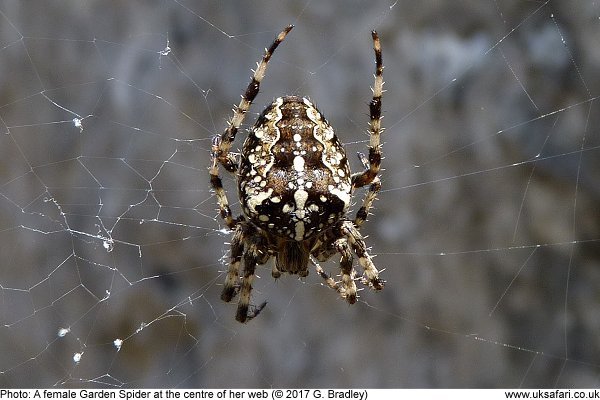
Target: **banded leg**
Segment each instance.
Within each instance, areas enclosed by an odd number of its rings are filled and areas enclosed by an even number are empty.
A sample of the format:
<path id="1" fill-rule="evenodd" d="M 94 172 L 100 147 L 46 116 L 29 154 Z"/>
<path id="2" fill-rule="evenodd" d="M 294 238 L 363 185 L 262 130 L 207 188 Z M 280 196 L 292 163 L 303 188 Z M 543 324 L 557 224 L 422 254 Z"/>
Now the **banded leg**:
<path id="1" fill-rule="evenodd" d="M 343 293 L 342 289 L 332 277 L 324 271 L 320 264 L 311 256 L 310 260 L 311 262 L 315 267 L 315 269 L 317 273 L 320 277 L 324 279 L 326 285 L 339 293 L 341 297 L 343 297 Z"/>
<path id="2" fill-rule="evenodd" d="M 379 278 L 379 272 L 372 261 L 371 257 L 368 252 L 366 245 L 362 236 L 358 230 L 351 221 L 344 221 L 340 229 L 342 236 L 346 238 L 350 246 L 359 259 L 359 263 L 363 270 L 363 283 L 375 290 L 380 290 L 384 288 L 385 281 Z"/>
<path id="3" fill-rule="evenodd" d="M 230 262 L 227 274 L 221 295 L 221 299 L 226 302 L 231 301 L 237 294 L 240 288 L 239 279 L 239 268 L 240 266 L 244 248 L 244 240 L 243 225 L 239 224 L 235 229 L 231 244 L 231 249 Z"/>
<path id="4" fill-rule="evenodd" d="M 328 243 L 330 244 L 320 243 L 318 247 L 319 248 L 317 248 L 313 250 L 312 255 L 319 261 L 323 262 L 329 260 L 333 255 L 337 253 L 337 251 L 329 241 Z"/>
<path id="5" fill-rule="evenodd" d="M 365 197 L 362 205 L 357 212 L 354 221 L 355 226 L 358 228 L 365 222 L 369 214 L 369 210 L 370 210 L 375 200 L 377 195 L 381 188 L 381 184 L 380 180 L 378 176 L 376 176 L 370 186 L 368 191 L 366 192 Z M 369 164 L 367 159 L 365 155 L 361 153 L 357 153 L 362 163 L 365 168 L 369 168 Z"/>
<path id="6" fill-rule="evenodd" d="M 229 151 L 237 133 L 251 105 L 259 91 L 260 85 L 265 75 L 268 63 L 272 55 L 276 49 L 293 27 L 293 25 L 289 25 L 280 33 L 268 49 L 266 49 L 261 61 L 257 65 L 257 67 L 253 74 L 251 81 L 246 89 L 238 106 L 233 109 L 233 115 L 231 119 L 228 123 L 228 127 L 218 140 L 218 149 L 215 155 L 221 165 L 231 172 L 235 171 L 236 166 L 233 158 L 229 156 Z"/>
<path id="7" fill-rule="evenodd" d="M 333 243 L 331 241 L 321 242 L 314 248 L 310 259 L 311 263 L 315 266 L 317 274 L 324 279 L 326 285 L 336 291 L 343 298 L 351 304 L 356 302 L 356 295 L 357 291 L 354 279 L 356 273 L 352 266 L 353 262 L 352 252 L 345 238 L 335 240 Z M 325 272 L 321 266 L 315 259 L 322 261 L 326 261 L 332 256 L 337 253 L 341 254 L 341 259 L 340 263 L 341 269 L 341 283 L 336 282 L 330 275 Z"/>
<path id="8" fill-rule="evenodd" d="M 358 188 L 372 183 L 379 172 L 381 160 L 381 152 L 380 135 L 383 130 L 381 127 L 381 100 L 383 92 L 383 65 L 380 41 L 376 31 L 372 31 L 373 45 L 376 62 L 376 68 L 372 99 L 369 105 L 370 111 L 370 137 L 368 161 L 368 167 L 363 172 L 352 175 L 352 182 L 353 188 Z"/>
<path id="9" fill-rule="evenodd" d="M 341 280 L 342 287 L 340 292 L 343 298 L 350 304 L 355 304 L 357 297 L 357 288 L 354 280 L 355 276 L 355 272 L 352 265 L 353 261 L 352 253 L 346 239 L 338 239 L 335 244 L 336 248 L 341 255 L 341 263 L 340 261 L 342 276 L 341 275 L 342 281 Z"/>
<path id="10" fill-rule="evenodd" d="M 213 140 L 211 156 L 211 165 L 209 169 L 211 187 L 215 192 L 220 213 L 221 218 L 224 220 L 229 229 L 233 229 L 236 227 L 237 221 L 233 218 L 228 199 L 222 183 L 222 181 L 219 175 L 219 171 L 218 164 L 219 162 L 217 157 L 218 151 L 219 138 L 215 137 Z"/>
<path id="11" fill-rule="evenodd" d="M 211 166 L 209 170 L 211 184 L 216 193 L 220 210 L 220 214 L 230 229 L 234 229 L 236 222 L 232 216 L 227 197 L 222 185 L 222 181 L 219 175 L 219 164 L 224 166 L 226 170 L 233 173 L 237 168 L 237 160 L 235 156 L 230 153 L 231 146 L 248 110 L 259 91 L 261 81 L 264 77 L 268 63 L 273 53 L 278 46 L 294 26 L 290 25 L 280 33 L 272 44 L 265 52 L 262 59 L 257 68 L 254 72 L 251 80 L 238 106 L 234 108 L 232 118 L 228 123 L 228 127 L 221 136 L 214 136 L 211 151 Z"/>
<path id="12" fill-rule="evenodd" d="M 236 320 L 243 323 L 249 321 L 258 315 L 266 305 L 266 301 L 258 306 L 250 305 L 252 285 L 254 279 L 256 266 L 258 262 L 262 259 L 259 248 L 262 243 L 251 243 L 248 247 L 244 256 L 244 275 L 239 293 L 240 295 L 237 308 L 236 316 Z"/>

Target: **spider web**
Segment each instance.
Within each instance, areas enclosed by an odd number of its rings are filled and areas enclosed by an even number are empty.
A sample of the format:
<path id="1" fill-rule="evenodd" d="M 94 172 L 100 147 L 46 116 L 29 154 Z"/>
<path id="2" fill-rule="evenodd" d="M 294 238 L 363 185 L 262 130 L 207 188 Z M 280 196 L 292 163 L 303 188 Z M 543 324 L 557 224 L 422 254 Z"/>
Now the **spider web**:
<path id="1" fill-rule="evenodd" d="M 180 387 L 210 386 L 373 387 L 550 387 L 597 386 L 599 373 L 600 285 L 600 144 L 597 113 L 600 7 L 595 1 L 433 1 L 313 2 L 189 2 L 181 0 L 118 3 L 65 1 L 37 3 L 0 1 L 0 336 L 0 382 L 1 386 Z M 317 101 L 351 154 L 367 149 L 368 104 L 374 66 L 369 31 L 376 27 L 382 39 L 385 68 L 383 190 L 363 231 L 387 286 L 382 293 L 363 291 L 357 304 L 349 307 L 312 272 L 304 281 L 287 276 L 274 282 L 267 267 L 260 267 L 252 301 L 269 303 L 258 318 L 243 326 L 234 321 L 235 305 L 219 301 L 230 237 L 219 218 L 207 174 L 211 136 L 223 130 L 232 104 L 237 102 L 263 49 L 288 22 L 297 26 L 274 56 L 252 113 L 282 94 L 306 95 Z M 224 175 L 230 199 L 235 203 L 235 181 Z M 336 262 L 325 263 L 326 271 L 337 274 Z M 354 172 L 361 167 L 358 159 L 351 160 Z"/>

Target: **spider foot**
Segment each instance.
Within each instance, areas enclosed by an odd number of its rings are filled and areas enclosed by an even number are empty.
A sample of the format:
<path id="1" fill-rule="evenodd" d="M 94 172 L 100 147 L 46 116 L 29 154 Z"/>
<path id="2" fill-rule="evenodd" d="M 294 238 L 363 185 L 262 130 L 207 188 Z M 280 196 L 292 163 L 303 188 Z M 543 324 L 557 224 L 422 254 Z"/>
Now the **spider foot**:
<path id="1" fill-rule="evenodd" d="M 342 294 L 342 297 L 350 304 L 355 304 L 357 300 L 358 297 L 355 290 L 353 293 L 346 293 Z"/>
<path id="2" fill-rule="evenodd" d="M 306 270 L 297 271 L 299 272 L 297 273 L 300 278 L 304 278 L 308 276 L 309 272 L 308 269 L 304 269 Z"/>
<path id="3" fill-rule="evenodd" d="M 239 304 L 237 309 L 236 318 L 238 322 L 244 323 L 248 322 L 259 315 L 260 313 L 267 304 L 266 301 L 259 305 Z"/>
<path id="4" fill-rule="evenodd" d="M 281 272 L 277 267 L 275 263 L 273 263 L 271 274 L 274 279 L 277 279 L 281 277 Z"/>
<path id="5" fill-rule="evenodd" d="M 316 268 L 317 274 L 324 280 L 326 285 L 337 292 L 340 296 L 350 304 L 354 304 L 357 300 L 356 287 L 354 280 L 350 279 L 350 283 L 342 281 L 343 282 L 337 282 L 327 273 L 323 269 L 314 259 L 312 261 Z"/>
<path id="6" fill-rule="evenodd" d="M 381 290 L 384 288 L 386 281 L 378 277 L 373 277 L 375 278 L 364 278 L 363 277 L 362 282 L 365 286 L 369 286 L 371 289 L 376 290 Z"/>
<path id="7" fill-rule="evenodd" d="M 349 281 L 342 281 L 343 283 L 342 287 L 340 291 L 341 296 L 350 304 L 352 304 L 356 303 L 358 297 L 357 294 L 357 288 L 355 283 L 353 279 Z"/>
<path id="8" fill-rule="evenodd" d="M 221 294 L 221 300 L 225 301 L 226 302 L 230 302 L 238 293 L 240 289 L 240 284 L 230 285 L 225 284 Z"/>

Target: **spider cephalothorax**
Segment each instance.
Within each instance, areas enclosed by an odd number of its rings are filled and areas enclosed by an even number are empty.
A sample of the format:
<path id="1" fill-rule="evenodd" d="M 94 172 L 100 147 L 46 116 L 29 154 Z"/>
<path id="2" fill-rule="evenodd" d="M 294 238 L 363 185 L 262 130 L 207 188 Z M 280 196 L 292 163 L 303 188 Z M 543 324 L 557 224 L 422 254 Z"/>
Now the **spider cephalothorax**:
<path id="1" fill-rule="evenodd" d="M 377 290 L 382 289 L 384 282 L 379 277 L 359 230 L 380 188 L 378 175 L 381 157 L 380 140 L 381 97 L 383 90 L 381 49 L 377 32 L 372 32 L 376 61 L 375 83 L 370 108 L 371 114 L 369 156 L 359 155 L 365 168 L 363 172 L 351 174 L 344 148 L 323 115 L 308 99 L 295 96 L 279 97 L 264 110 L 248 133 L 239 158 L 230 153 L 232 142 L 252 102 L 257 94 L 271 55 L 292 28 L 288 26 L 276 39 L 263 57 L 225 132 L 214 139 L 212 148 L 211 183 L 217 195 L 221 215 L 234 234 L 231 246 L 231 260 L 221 297 L 225 301 L 229 301 L 240 291 L 236 320 L 245 322 L 258 314 L 264 305 L 250 309 L 250 298 L 255 267 L 275 258 L 271 275 L 276 279 L 284 272 L 305 277 L 308 273 L 308 264 L 312 257 L 318 273 L 352 305 L 357 297 L 352 252 L 356 253 L 364 272 L 363 283 Z M 233 219 L 218 171 L 219 164 L 237 176 L 239 197 L 244 215 Z M 324 261 L 337 253 L 341 254 L 341 283 L 334 282 L 313 259 Z M 353 221 L 346 218 L 353 190 L 370 184 L 362 205 Z M 243 262 L 244 268 L 240 284 L 240 266 Z"/>

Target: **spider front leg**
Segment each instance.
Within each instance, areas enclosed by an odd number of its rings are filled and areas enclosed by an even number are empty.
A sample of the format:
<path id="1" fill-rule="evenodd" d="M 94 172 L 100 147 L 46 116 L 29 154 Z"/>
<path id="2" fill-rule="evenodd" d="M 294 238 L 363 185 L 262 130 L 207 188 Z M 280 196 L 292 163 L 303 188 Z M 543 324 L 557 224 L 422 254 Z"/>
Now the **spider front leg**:
<path id="1" fill-rule="evenodd" d="M 232 117 L 228 124 L 228 126 L 221 136 L 215 136 L 212 143 L 211 156 L 210 178 L 212 187 L 216 193 L 220 210 L 220 214 L 230 229 L 234 228 L 236 223 L 233 217 L 230 209 L 228 200 L 222 185 L 222 181 L 219 175 L 219 165 L 223 165 L 226 170 L 233 173 L 237 170 L 237 158 L 230 151 L 232 144 L 241 125 L 253 101 L 259 92 L 260 84 L 265 75 L 268 63 L 273 53 L 278 46 L 293 27 L 291 24 L 280 33 L 272 44 L 265 52 L 261 61 L 254 72 L 251 81 L 246 89 L 238 106 L 234 108 Z"/>
<path id="2" fill-rule="evenodd" d="M 357 212 L 354 221 L 355 226 L 358 228 L 365 222 L 369 214 L 369 210 L 370 210 L 375 200 L 378 193 L 381 189 L 381 182 L 378 176 L 375 176 L 368 190 L 365 195 L 362 205 Z M 369 168 L 369 164 L 367 159 L 365 155 L 361 153 L 357 153 L 361 162 L 365 168 Z"/>
<path id="3" fill-rule="evenodd" d="M 370 138 L 368 160 L 368 167 L 363 172 L 352 175 L 352 182 L 353 188 L 359 188 L 372 183 L 379 173 L 381 160 L 381 152 L 380 135 L 383 130 L 381 127 L 381 100 L 383 92 L 383 65 L 380 41 L 376 31 L 372 31 L 373 47 L 375 54 L 376 64 L 375 79 L 373 89 L 373 96 L 369 105 L 370 113 Z"/>
<path id="4" fill-rule="evenodd" d="M 230 172 L 234 172 L 236 167 L 234 160 L 229 154 L 232 144 L 241 125 L 252 103 L 259 92 L 260 85 L 265 75 L 268 63 L 272 55 L 281 42 L 282 42 L 293 27 L 293 25 L 289 25 L 280 33 L 268 49 L 266 49 L 261 61 L 258 64 L 238 106 L 233 109 L 233 114 L 227 128 L 220 137 L 218 141 L 218 147 L 215 152 L 215 156 L 219 163 Z"/>

